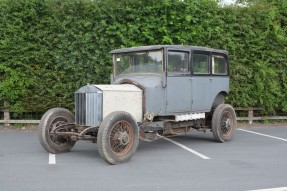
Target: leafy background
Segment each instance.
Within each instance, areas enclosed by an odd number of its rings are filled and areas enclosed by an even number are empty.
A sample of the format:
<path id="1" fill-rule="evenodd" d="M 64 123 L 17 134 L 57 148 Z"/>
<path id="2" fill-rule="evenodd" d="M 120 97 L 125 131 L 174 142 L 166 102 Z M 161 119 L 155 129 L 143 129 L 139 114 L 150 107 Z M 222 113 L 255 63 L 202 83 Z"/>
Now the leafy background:
<path id="1" fill-rule="evenodd" d="M 109 79 L 112 68 L 110 50 L 117 48 L 143 45 L 166 44 L 179 44 L 205 46 L 229 51 L 231 68 L 231 89 L 227 101 L 235 107 L 263 107 L 268 114 L 274 114 L 287 111 L 287 0 L 254 0 L 248 1 L 248 6 L 222 6 L 215 0 L 136 0 L 60 0 L 0 0 L 0 108 L 3 108 L 5 100 L 10 102 L 11 110 L 18 112 L 24 111 L 41 112 L 53 107 L 59 106 L 73 109 L 73 94 L 76 89 L 88 83 L 100 84 L 109 83 Z M 241 4 L 247 1 L 241 0 Z"/>

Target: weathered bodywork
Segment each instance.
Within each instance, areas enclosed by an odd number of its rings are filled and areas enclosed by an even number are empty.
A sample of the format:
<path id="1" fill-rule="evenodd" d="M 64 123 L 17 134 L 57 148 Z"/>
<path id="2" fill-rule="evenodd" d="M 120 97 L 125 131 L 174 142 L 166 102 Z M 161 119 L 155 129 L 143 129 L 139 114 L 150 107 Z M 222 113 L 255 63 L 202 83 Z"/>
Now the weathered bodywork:
<path id="1" fill-rule="evenodd" d="M 39 134 L 40 140 L 43 146 L 47 151 L 56 153 L 70 150 L 76 140 L 87 140 L 98 143 L 98 149 L 101 156 L 112 165 L 129 160 L 136 150 L 139 138 L 146 141 L 151 141 L 163 136 L 185 134 L 194 129 L 205 131 L 211 130 L 215 139 L 220 142 L 228 141 L 232 138 L 236 124 L 236 116 L 232 107 L 224 103 L 224 99 L 229 90 L 229 64 L 227 51 L 195 46 L 169 45 L 156 45 L 154 46 L 147 46 L 117 49 L 110 52 L 113 56 L 113 73 L 110 85 L 85 85 L 75 92 L 75 117 L 67 110 L 60 108 L 49 110 L 41 119 Z"/>
<path id="2" fill-rule="evenodd" d="M 132 48 L 119 49 L 111 51 L 111 54 L 113 54 L 114 68 L 116 68 L 117 61 L 121 55 L 128 55 L 132 58 L 135 55 L 142 55 L 153 52 L 158 52 L 162 54 L 157 56 L 157 58 L 161 56 L 162 62 L 161 68 L 156 71 L 140 72 L 129 72 L 117 74 L 114 69 L 112 84 L 116 85 L 127 84 L 132 84 L 139 88 L 143 91 L 142 110 L 143 115 L 142 119 L 160 117 L 170 117 L 189 114 L 196 113 L 205 113 L 209 112 L 218 105 L 224 102 L 224 97 L 228 94 L 229 86 L 229 72 L 228 55 L 227 51 L 194 46 L 162 45 L 158 45 L 156 46 L 147 46 Z M 168 69 L 170 59 L 175 59 L 169 56 L 170 53 L 186 54 L 187 58 L 187 70 L 183 71 L 169 72 Z M 195 55 L 206 55 L 208 71 L 205 73 L 198 74 L 194 72 L 194 61 Z M 214 74 L 213 71 L 212 58 L 215 56 L 221 56 L 225 62 L 225 70 L 223 74 Z M 136 65 L 135 60 L 130 63 Z M 93 105 L 93 103 L 85 103 L 89 105 Z M 79 104 L 76 99 L 76 106 Z M 127 110 L 127 112 L 134 113 Z M 131 106 L 134 105 L 127 103 Z M 170 55 L 175 57 L 176 55 Z M 76 107 L 76 113 L 78 111 Z"/>
<path id="3" fill-rule="evenodd" d="M 128 74 L 116 75 L 114 72 L 114 84 L 132 83 L 144 89 L 145 97 L 145 109 L 144 113 L 150 112 L 157 116 L 175 115 L 184 113 L 197 112 L 209 112 L 216 97 L 221 94 L 223 95 L 227 95 L 229 88 L 229 73 L 228 54 L 226 51 L 195 46 L 159 45 L 155 46 L 149 46 L 133 48 L 120 49 L 111 51 L 115 58 L 119 54 L 144 52 L 158 50 L 163 52 L 163 73 L 147 73 L 143 74 L 139 73 L 133 74 Z M 169 60 L 169 52 L 188 53 L 188 70 L 181 72 L 168 72 Z M 205 74 L 197 74 L 193 73 L 193 57 L 195 53 L 209 56 L 209 71 Z M 226 62 L 226 73 L 218 75 L 212 73 L 212 56 L 219 55 L 224 57 Z"/>

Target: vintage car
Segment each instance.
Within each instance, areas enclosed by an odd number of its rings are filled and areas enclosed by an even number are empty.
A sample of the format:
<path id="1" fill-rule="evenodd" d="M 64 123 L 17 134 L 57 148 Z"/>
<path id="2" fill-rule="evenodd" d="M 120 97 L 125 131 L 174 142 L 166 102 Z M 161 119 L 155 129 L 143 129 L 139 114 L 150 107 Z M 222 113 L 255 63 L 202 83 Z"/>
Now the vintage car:
<path id="1" fill-rule="evenodd" d="M 217 143 L 232 140 L 236 125 L 236 115 L 232 106 L 224 103 L 224 98 L 228 95 L 229 85 L 229 64 L 227 51 L 195 46 L 171 45 L 156 45 L 117 49 L 110 52 L 113 56 L 113 72 L 110 85 L 94 85 L 90 84 L 82 87 L 75 92 L 75 115 L 65 108 L 54 108 L 47 111 L 41 119 L 39 127 L 39 138 L 44 149 L 51 153 L 60 153 L 70 151 L 77 140 L 90 141 L 97 144 L 98 151 L 102 158 L 112 165 L 128 161 L 134 155 L 139 143 L 139 139 L 146 141 L 152 141 L 162 137 L 186 134 L 193 129 L 204 131 L 211 130 Z"/>

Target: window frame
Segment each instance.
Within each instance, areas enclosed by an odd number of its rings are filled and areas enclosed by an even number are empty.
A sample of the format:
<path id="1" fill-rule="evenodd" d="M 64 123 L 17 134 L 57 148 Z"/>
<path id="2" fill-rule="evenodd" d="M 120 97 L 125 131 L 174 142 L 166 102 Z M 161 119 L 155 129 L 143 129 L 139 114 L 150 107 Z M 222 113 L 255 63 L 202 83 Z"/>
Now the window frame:
<path id="1" fill-rule="evenodd" d="M 166 74 L 168 77 L 177 76 L 190 76 L 191 74 L 191 51 L 187 49 L 169 49 L 169 47 L 166 51 L 166 58 L 165 56 L 166 61 L 165 70 Z M 169 52 L 174 52 L 187 53 L 188 55 L 188 60 L 187 58 L 188 64 L 187 72 L 169 72 L 168 69 L 169 62 L 168 58 Z"/>
<path id="2" fill-rule="evenodd" d="M 228 56 L 226 54 L 216 53 L 212 53 L 210 57 L 211 74 L 213 76 L 229 76 L 229 63 Z M 214 71 L 213 61 L 213 57 L 215 56 L 219 56 L 224 58 L 225 59 L 226 67 L 226 73 L 222 74 L 216 73 L 216 74 L 212 71 Z"/>
<path id="3" fill-rule="evenodd" d="M 210 76 L 211 74 L 211 69 L 212 71 L 211 64 L 211 52 L 203 51 L 194 51 L 192 52 L 191 63 L 191 69 L 192 75 L 197 76 Z M 208 73 L 207 73 L 203 74 L 205 73 L 200 74 L 198 73 L 194 73 L 193 63 L 194 55 L 197 54 L 197 55 L 199 54 L 208 56 Z"/>
<path id="4" fill-rule="evenodd" d="M 165 66 L 164 50 L 162 49 L 149 49 L 151 50 L 146 50 L 140 51 L 142 50 L 136 51 L 127 52 L 119 53 L 114 53 L 113 56 L 113 74 L 115 77 L 131 75 L 151 75 L 149 74 L 158 75 L 164 75 L 165 71 Z M 157 52 L 155 51 L 160 51 L 162 55 L 162 63 L 161 67 L 162 71 L 157 73 L 155 72 L 138 72 L 128 73 L 122 74 L 124 73 L 118 74 L 116 74 L 116 59 L 117 55 L 121 55 L 134 53 L 134 54 L 146 52 Z"/>

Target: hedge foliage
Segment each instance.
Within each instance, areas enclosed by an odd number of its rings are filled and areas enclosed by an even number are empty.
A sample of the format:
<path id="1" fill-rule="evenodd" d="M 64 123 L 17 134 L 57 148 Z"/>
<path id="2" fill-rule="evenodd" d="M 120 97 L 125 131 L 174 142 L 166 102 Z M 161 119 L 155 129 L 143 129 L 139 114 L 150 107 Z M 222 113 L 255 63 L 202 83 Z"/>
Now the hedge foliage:
<path id="1" fill-rule="evenodd" d="M 268 112 L 283 111 L 287 112 L 287 0 L 256 1 L 246 6 L 219 6 L 215 0 L 136 0 L 71 0 L 0 0 L 0 108 L 4 100 L 9 100 L 13 110 L 44 111 L 49 108 L 59 106 L 73 108 L 73 92 L 80 87 L 88 83 L 109 83 L 109 78 L 112 68 L 110 50 L 117 48 L 141 45 L 166 44 L 181 44 L 205 46 L 228 50 L 230 54 L 231 72 L 231 90 L 227 101 L 234 106 L 248 107 L 257 106 L 264 107 Z"/>

